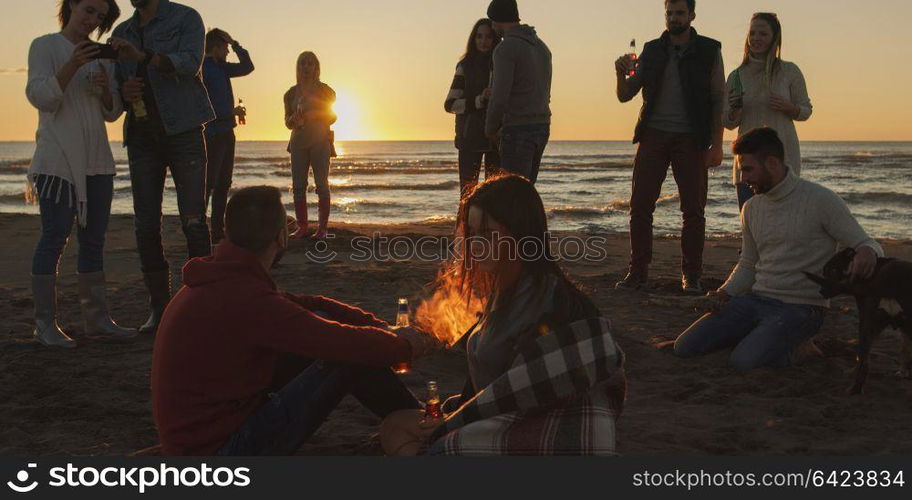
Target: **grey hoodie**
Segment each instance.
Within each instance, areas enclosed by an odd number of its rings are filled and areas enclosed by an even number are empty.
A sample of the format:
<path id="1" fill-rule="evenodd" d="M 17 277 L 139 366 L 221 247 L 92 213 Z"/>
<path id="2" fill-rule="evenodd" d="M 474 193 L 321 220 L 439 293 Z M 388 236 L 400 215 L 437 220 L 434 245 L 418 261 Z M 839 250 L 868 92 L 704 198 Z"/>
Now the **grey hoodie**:
<path id="1" fill-rule="evenodd" d="M 487 135 L 493 135 L 503 126 L 550 123 L 550 94 L 552 74 L 552 55 L 546 44 L 538 38 L 534 28 L 527 25 L 518 25 L 509 30 L 494 52 L 494 74 L 492 95 L 488 108 L 485 130 Z"/>

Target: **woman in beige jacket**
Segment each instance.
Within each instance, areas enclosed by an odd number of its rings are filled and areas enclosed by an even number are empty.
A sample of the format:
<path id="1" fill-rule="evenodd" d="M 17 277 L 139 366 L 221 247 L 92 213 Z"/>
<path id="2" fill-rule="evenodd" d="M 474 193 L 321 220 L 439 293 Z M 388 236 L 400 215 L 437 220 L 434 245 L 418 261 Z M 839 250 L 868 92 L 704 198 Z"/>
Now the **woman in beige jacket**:
<path id="1" fill-rule="evenodd" d="M 812 115 L 812 108 L 804 77 L 796 64 L 781 60 L 782 32 L 780 21 L 774 13 L 755 13 L 751 20 L 749 33 L 745 45 L 743 62 L 728 78 L 727 86 L 729 97 L 724 110 L 723 119 L 725 126 L 731 130 L 739 128 L 739 136 L 752 129 L 767 126 L 776 130 L 785 147 L 786 163 L 797 177 L 801 174 L 801 157 L 800 146 L 794 122 L 807 120 Z M 733 174 L 738 193 L 739 209 L 752 195 L 750 189 L 738 179 L 737 164 Z"/>

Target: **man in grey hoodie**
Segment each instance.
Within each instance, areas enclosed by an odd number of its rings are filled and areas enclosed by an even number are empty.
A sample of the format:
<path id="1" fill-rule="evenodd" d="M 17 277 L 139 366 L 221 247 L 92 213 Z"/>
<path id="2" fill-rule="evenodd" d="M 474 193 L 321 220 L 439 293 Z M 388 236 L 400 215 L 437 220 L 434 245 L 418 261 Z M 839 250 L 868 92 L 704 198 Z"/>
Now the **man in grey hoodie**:
<path id="1" fill-rule="evenodd" d="M 502 166 L 504 170 L 524 176 L 532 182 L 536 181 L 543 153 L 550 136 L 550 94 L 552 74 L 551 53 L 546 44 L 539 39 L 534 28 L 520 23 L 516 0 L 492 0 L 487 12 L 488 17 L 492 20 L 494 31 L 504 39 L 496 48 L 493 55 L 494 73 L 491 99 L 488 106 L 485 132 L 495 143 L 499 143 Z"/>

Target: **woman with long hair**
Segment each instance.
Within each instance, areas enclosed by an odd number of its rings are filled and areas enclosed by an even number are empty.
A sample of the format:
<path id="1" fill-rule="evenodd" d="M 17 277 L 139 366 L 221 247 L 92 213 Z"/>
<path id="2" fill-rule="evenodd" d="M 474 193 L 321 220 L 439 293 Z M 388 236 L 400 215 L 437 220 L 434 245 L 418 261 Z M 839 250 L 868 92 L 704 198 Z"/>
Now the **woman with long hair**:
<path id="1" fill-rule="evenodd" d="M 455 145 L 458 151 L 458 156 L 461 196 L 465 195 L 478 181 L 481 165 L 485 166 L 486 177 L 490 175 L 499 167 L 500 159 L 496 148 L 486 136 L 484 132 L 487 105 L 491 94 L 491 77 L 493 66 L 492 54 L 500 40 L 493 31 L 492 22 L 488 19 L 480 19 L 474 24 L 468 40 L 465 53 L 457 64 L 455 75 L 444 105 L 445 110 L 449 113 L 456 114 Z"/>
<path id="2" fill-rule="evenodd" d="M 623 354 L 610 335 L 608 323 L 585 293 L 567 278 L 550 249 L 546 214 L 540 197 L 532 184 L 522 176 L 507 174 L 485 180 L 464 198 L 460 207 L 461 232 L 466 238 L 462 254 L 441 277 L 442 286 L 454 287 L 467 302 L 480 306 L 479 320 L 464 337 L 469 379 L 455 409 L 439 420 L 426 420 L 420 411 L 404 410 L 388 417 L 381 429 L 381 441 L 388 455 L 405 455 L 421 453 L 452 455 L 500 454 L 515 455 L 606 455 L 615 454 L 615 421 L 620 412 L 625 394 Z"/>
<path id="3" fill-rule="evenodd" d="M 321 81 L 320 62 L 313 52 L 305 51 L 298 56 L 296 67 L 297 83 L 284 94 L 285 124 L 292 132 L 288 147 L 291 159 L 294 204 L 298 228 L 290 237 L 301 238 L 307 236 L 308 221 L 306 195 L 308 180 L 308 172 L 312 167 L 319 208 L 319 226 L 313 237 L 317 239 L 325 239 L 331 206 L 331 197 L 329 183 L 330 158 L 335 156 L 333 133 L 330 128 L 337 118 L 332 108 L 337 96 L 332 88 Z"/>
<path id="4" fill-rule="evenodd" d="M 96 33 L 99 38 L 111 29 L 121 12 L 114 0 L 63 0 L 59 5 L 58 18 L 62 31 L 36 38 L 30 46 L 26 97 L 39 112 L 36 150 L 28 173 L 30 192 L 40 206 L 41 234 L 32 262 L 32 285 L 35 307 L 35 339 L 46 346 L 73 348 L 77 343 L 61 330 L 56 320 L 56 286 L 59 261 L 76 220 L 79 246 L 77 267 L 80 299 L 87 335 L 101 335 L 120 339 L 133 338 L 137 330 L 118 327 L 110 318 L 105 294 L 104 255 L 105 237 L 112 203 L 115 166 L 104 123 L 117 121 L 123 110 L 116 83 L 112 61 L 99 59 L 101 47 L 89 37 Z"/>
<path id="5" fill-rule="evenodd" d="M 800 145 L 794 121 L 808 121 L 813 111 L 804 76 L 796 64 L 781 60 L 782 40 L 782 26 L 775 13 L 755 13 L 751 19 L 749 32 L 745 44 L 742 64 L 729 75 L 727 86 L 729 97 L 723 113 L 723 124 L 731 130 L 739 127 L 739 136 L 752 129 L 765 126 L 775 129 L 785 145 L 786 163 L 796 176 L 800 176 L 801 161 Z M 740 208 L 752 195 L 750 188 L 738 180 L 737 164 L 735 165 L 734 176 Z"/>

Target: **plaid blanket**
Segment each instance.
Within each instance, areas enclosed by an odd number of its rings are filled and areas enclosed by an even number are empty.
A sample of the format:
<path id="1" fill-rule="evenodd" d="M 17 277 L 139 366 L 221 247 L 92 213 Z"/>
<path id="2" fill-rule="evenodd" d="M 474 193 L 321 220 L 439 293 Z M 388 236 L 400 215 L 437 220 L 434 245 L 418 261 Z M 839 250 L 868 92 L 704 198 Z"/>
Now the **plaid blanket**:
<path id="1" fill-rule="evenodd" d="M 448 416 L 445 423 L 434 435 L 435 440 L 428 450 L 430 455 L 614 455 L 616 442 L 615 423 L 621 411 L 626 393 L 626 382 L 623 369 L 624 355 L 611 336 L 608 321 L 602 317 L 578 321 L 549 331 L 522 346 L 510 369 Z"/>

